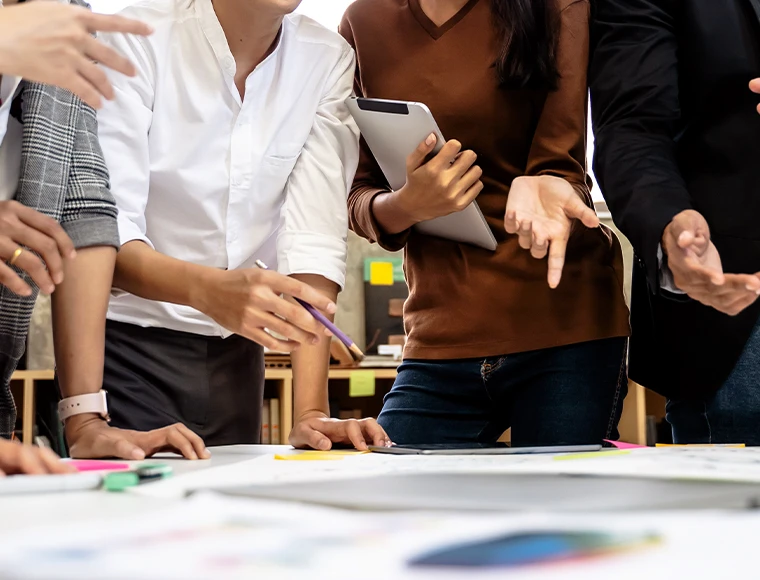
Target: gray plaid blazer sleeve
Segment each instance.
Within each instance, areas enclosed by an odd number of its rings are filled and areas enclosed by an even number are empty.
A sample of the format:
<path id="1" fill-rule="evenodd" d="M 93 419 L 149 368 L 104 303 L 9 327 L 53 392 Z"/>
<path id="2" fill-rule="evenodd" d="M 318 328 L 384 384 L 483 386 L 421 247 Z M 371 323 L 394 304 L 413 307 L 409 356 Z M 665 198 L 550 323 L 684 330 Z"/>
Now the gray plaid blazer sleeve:
<path id="1" fill-rule="evenodd" d="M 70 92 L 46 85 L 24 82 L 20 92 L 23 130 L 20 180 L 15 200 L 60 222 L 78 248 L 93 246 L 119 246 L 116 204 L 110 192 L 109 177 L 97 135 L 97 119 L 94 111 Z M 10 380 L 24 351 L 30 320 L 37 296 L 37 288 L 25 273 L 13 268 L 35 290 L 31 297 L 19 297 L 0 284 L 0 437 L 10 437 L 15 427 L 16 409 L 10 390 Z"/>
<path id="2" fill-rule="evenodd" d="M 96 246 L 108 246 L 119 247 L 116 204 L 110 190 L 109 176 L 97 135 L 97 117 L 93 109 L 76 99 L 79 109 L 78 121 L 74 129 L 74 143 L 67 188 L 62 209 L 61 223 L 77 248 Z"/>

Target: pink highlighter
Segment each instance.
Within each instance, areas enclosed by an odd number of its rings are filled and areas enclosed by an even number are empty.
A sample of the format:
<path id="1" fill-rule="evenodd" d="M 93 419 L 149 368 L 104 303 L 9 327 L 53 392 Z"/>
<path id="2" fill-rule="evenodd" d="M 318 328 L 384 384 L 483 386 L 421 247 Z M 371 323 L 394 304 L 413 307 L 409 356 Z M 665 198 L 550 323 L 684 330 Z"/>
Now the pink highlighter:
<path id="1" fill-rule="evenodd" d="M 128 470 L 131 468 L 129 464 L 125 463 L 119 463 L 110 461 L 90 460 L 71 460 L 66 462 L 68 464 L 73 466 L 80 472 L 105 471 L 121 471 Z"/>

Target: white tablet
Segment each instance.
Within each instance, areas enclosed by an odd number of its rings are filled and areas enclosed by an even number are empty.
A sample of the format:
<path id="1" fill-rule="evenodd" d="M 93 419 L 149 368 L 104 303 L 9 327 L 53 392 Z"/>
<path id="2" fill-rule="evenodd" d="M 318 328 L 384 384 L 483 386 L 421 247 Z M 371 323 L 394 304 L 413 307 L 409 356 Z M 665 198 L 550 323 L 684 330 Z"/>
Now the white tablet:
<path id="1" fill-rule="evenodd" d="M 423 103 L 359 98 L 353 97 L 347 100 L 347 105 L 369 147 L 393 190 L 397 190 L 406 183 L 406 159 L 431 132 L 437 136 L 435 153 L 446 143 L 429 109 Z M 493 251 L 498 247 L 496 240 L 477 203 L 475 201 L 462 211 L 417 224 L 414 228 L 421 233 L 458 242 L 471 244 Z"/>

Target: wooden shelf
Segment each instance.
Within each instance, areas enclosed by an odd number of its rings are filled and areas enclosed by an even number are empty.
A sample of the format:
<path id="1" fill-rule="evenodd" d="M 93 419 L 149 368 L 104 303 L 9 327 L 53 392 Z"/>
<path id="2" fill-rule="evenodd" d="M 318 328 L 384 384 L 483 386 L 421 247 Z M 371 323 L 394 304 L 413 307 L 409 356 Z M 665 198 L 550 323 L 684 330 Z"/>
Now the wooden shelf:
<path id="1" fill-rule="evenodd" d="M 12 377 L 12 381 L 23 382 L 22 442 L 30 444 L 33 442 L 34 432 L 35 402 L 36 383 L 40 381 L 50 381 L 54 379 L 54 370 L 46 371 L 16 371 Z M 280 431 L 285 441 L 293 426 L 293 376 L 292 369 L 282 368 L 266 369 L 265 380 L 277 383 L 278 395 L 280 402 Z M 371 369 L 360 368 L 362 369 L 329 369 L 329 380 L 347 380 L 355 370 L 366 371 L 373 371 L 377 379 L 393 380 L 396 376 L 396 370 L 391 368 Z"/>
<path id="2" fill-rule="evenodd" d="M 623 441 L 639 444 L 646 444 L 646 389 L 630 381 L 628 395 L 625 402 L 619 429 Z M 12 381 L 23 382 L 22 442 L 31 444 L 33 441 L 34 425 L 35 395 L 36 383 L 40 381 L 51 381 L 54 377 L 54 371 L 16 371 L 12 377 Z M 291 369 L 266 369 L 265 380 L 277 383 L 278 394 L 280 401 L 280 431 L 285 441 L 293 425 L 293 375 Z M 353 371 L 373 371 L 378 380 L 394 380 L 397 374 L 395 369 L 389 368 L 365 369 L 349 369 L 338 368 L 329 370 L 329 380 L 349 380 Z"/>

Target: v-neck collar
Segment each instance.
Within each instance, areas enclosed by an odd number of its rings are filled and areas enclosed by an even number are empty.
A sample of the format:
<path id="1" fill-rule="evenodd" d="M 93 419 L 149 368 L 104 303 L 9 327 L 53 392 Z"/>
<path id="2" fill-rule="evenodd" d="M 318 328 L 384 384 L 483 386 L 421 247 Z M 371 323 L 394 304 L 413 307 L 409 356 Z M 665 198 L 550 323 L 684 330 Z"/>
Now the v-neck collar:
<path id="1" fill-rule="evenodd" d="M 420 0 L 409 0 L 409 6 L 412 13 L 421 26 L 428 32 L 433 39 L 437 40 L 459 23 L 471 10 L 480 0 L 470 0 L 454 15 L 447 21 L 438 27 L 425 13 L 420 4 Z"/>

